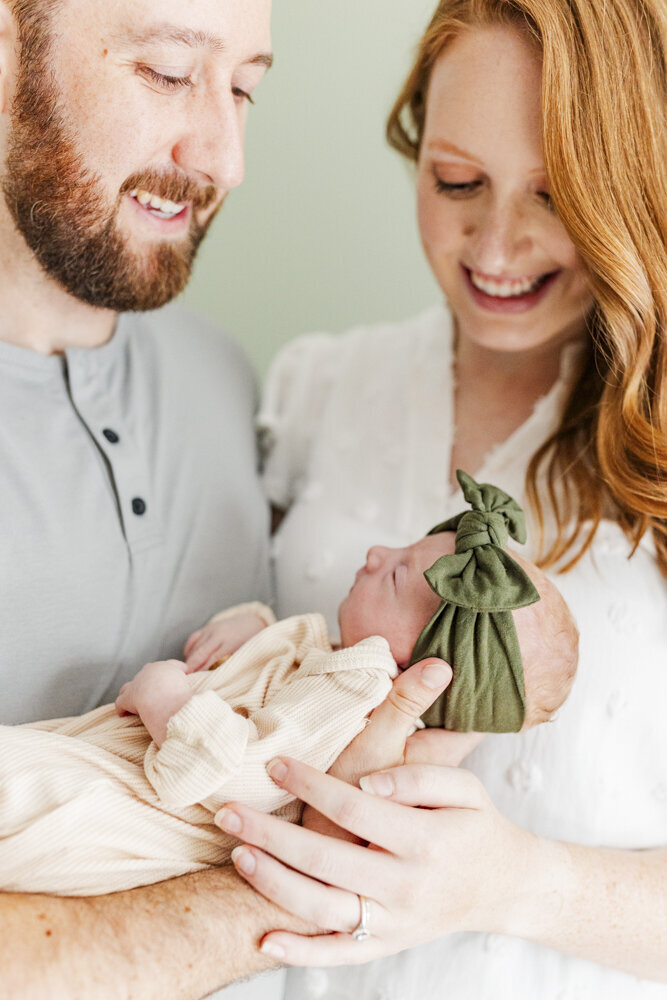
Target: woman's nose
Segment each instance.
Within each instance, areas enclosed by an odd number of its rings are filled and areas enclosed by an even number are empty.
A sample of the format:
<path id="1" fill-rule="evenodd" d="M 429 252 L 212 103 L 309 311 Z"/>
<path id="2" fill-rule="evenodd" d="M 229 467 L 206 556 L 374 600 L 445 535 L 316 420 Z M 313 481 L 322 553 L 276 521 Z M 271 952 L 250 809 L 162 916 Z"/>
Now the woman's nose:
<path id="1" fill-rule="evenodd" d="M 495 201 L 482 205 L 469 221 L 466 232 L 473 242 L 474 250 L 474 266 L 487 275 L 507 276 L 513 269 L 520 255 L 530 247 L 532 239 L 529 220 L 518 206 L 508 201 L 499 202 Z"/>

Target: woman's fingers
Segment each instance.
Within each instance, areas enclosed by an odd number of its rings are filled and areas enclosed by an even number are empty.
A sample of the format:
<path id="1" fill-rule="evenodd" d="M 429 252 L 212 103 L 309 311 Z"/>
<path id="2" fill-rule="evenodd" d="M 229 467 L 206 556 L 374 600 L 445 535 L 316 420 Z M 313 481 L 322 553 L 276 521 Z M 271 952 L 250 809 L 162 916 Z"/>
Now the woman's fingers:
<path id="1" fill-rule="evenodd" d="M 413 731 L 417 720 L 447 686 L 451 680 L 452 674 L 451 668 L 441 660 L 431 658 L 414 665 L 404 672 L 396 679 L 386 700 L 374 710 L 366 727 L 342 753 L 331 769 L 330 773 L 356 786 L 363 774 L 403 762 L 408 738 Z"/>
<path id="2" fill-rule="evenodd" d="M 243 845 L 232 851 L 232 860 L 239 874 L 260 893 L 289 912 L 296 913 L 311 924 L 328 932 L 335 931 L 350 933 L 358 926 L 360 918 L 360 904 L 358 896 L 354 893 L 329 886 L 292 870 L 259 849 Z M 371 921 L 378 935 L 384 926 L 384 908 L 373 900 L 369 904 Z"/>
<path id="3" fill-rule="evenodd" d="M 362 780 L 362 788 L 370 794 L 404 805 L 432 808 L 444 808 L 479 809 L 484 803 L 486 794 L 480 782 L 471 772 L 458 768 L 423 764 L 421 765 L 407 765 L 366 776 Z"/>
<path id="4" fill-rule="evenodd" d="M 284 821 L 269 814 L 260 813 L 239 803 L 229 803 L 216 815 L 216 823 L 224 830 L 251 845 L 259 848 L 298 871 L 320 881 L 341 888 L 371 896 L 386 874 L 386 866 L 380 865 L 381 854 L 346 841 L 324 836 Z M 399 808 L 390 803 L 380 803 L 356 790 L 356 792 L 374 806 L 382 805 L 393 809 Z M 240 820 L 240 825 L 230 821 L 230 815 Z"/>
<path id="5" fill-rule="evenodd" d="M 290 966 L 304 966 L 321 967 L 363 964 L 381 957 L 387 953 L 387 949 L 381 940 L 372 936 L 364 942 L 357 942 L 348 934 L 337 933 L 310 937 L 297 935 L 289 932 L 277 931 L 265 936 L 260 947 L 264 953 Z"/>
<path id="6" fill-rule="evenodd" d="M 323 836 L 302 827 L 295 827 L 272 816 L 261 813 L 237 803 L 229 803 L 215 819 L 226 831 L 263 849 L 294 867 L 313 876 L 346 888 L 352 885 L 355 891 L 366 891 L 357 887 L 355 878 L 374 875 L 373 854 L 347 841 Z M 393 803 L 380 801 L 349 785 L 290 758 L 280 758 L 269 771 L 273 780 L 301 800 L 308 803 L 338 826 L 392 853 L 396 847 L 406 853 L 406 832 L 403 828 L 404 811 Z M 229 825 L 224 813 L 231 811 L 240 821 L 240 826 Z M 416 834 L 420 824 L 419 815 L 410 815 L 411 830 Z M 366 867 L 368 872 L 351 872 L 351 866 Z M 332 878 L 331 866 L 341 870 Z M 279 777 L 277 764 L 284 772 Z"/>

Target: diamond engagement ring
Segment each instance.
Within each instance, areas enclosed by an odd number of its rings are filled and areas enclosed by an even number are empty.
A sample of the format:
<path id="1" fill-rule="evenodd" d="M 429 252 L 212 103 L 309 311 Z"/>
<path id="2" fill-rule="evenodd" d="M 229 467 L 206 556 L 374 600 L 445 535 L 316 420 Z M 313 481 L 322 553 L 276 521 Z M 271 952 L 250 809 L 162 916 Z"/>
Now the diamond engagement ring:
<path id="1" fill-rule="evenodd" d="M 360 906 L 360 920 L 358 924 L 352 932 L 352 938 L 358 942 L 363 942 L 372 936 L 369 929 L 370 913 L 370 905 L 369 901 L 365 896 L 358 894 Z"/>

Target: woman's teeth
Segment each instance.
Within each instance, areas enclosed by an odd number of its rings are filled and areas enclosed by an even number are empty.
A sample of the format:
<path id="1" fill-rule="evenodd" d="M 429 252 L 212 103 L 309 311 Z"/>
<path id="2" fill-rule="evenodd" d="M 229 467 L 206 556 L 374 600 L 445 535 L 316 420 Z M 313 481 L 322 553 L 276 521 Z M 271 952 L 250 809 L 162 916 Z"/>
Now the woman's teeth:
<path id="1" fill-rule="evenodd" d="M 135 189 L 130 192 L 130 196 L 136 199 L 141 205 L 149 210 L 153 214 L 160 218 L 167 219 L 171 219 L 183 212 L 186 207 L 186 204 L 178 204 L 169 200 L 163 199 L 156 195 L 142 189 Z"/>
<path id="2" fill-rule="evenodd" d="M 490 296 L 502 298 L 507 298 L 521 296 L 536 291 L 550 275 L 544 274 L 534 278 L 529 277 L 525 278 L 501 279 L 492 278 L 469 270 L 470 279 L 475 288 Z"/>

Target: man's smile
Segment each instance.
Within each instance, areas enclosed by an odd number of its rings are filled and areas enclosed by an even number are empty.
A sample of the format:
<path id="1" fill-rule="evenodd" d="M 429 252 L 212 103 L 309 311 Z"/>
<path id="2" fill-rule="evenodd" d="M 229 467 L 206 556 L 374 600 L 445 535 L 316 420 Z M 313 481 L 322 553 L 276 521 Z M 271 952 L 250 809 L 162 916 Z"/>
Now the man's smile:
<path id="1" fill-rule="evenodd" d="M 134 198 L 138 203 L 152 214 L 161 219 L 169 220 L 174 218 L 184 212 L 187 207 L 187 203 L 178 204 L 170 200 L 161 198 L 157 195 L 138 187 L 130 192 L 130 197 Z"/>

